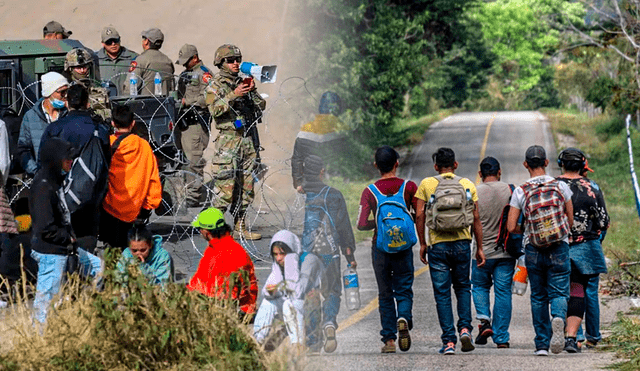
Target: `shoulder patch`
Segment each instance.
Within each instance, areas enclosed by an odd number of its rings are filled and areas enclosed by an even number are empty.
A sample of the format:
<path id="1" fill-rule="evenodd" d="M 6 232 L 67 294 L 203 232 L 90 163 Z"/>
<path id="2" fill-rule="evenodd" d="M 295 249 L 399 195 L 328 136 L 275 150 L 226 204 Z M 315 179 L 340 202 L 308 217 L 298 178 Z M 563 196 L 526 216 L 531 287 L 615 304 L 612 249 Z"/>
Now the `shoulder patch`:
<path id="1" fill-rule="evenodd" d="M 129 72 L 133 72 L 136 68 L 137 66 L 137 62 L 134 60 L 132 60 L 130 64 Z"/>
<path id="2" fill-rule="evenodd" d="M 211 73 L 207 72 L 205 72 L 202 77 L 202 79 L 205 84 L 209 84 L 210 80 L 211 82 L 212 77 Z"/>
<path id="3" fill-rule="evenodd" d="M 201 64 L 200 69 L 205 72 L 210 73 L 210 70 L 206 67 L 203 65 L 202 66 Z"/>

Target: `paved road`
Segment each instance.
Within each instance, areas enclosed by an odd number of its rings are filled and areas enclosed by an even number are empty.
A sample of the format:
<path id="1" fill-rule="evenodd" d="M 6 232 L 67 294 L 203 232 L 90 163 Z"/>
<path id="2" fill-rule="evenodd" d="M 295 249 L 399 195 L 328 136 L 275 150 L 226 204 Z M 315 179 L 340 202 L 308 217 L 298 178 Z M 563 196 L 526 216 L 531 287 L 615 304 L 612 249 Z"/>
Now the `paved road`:
<path id="1" fill-rule="evenodd" d="M 343 304 L 339 317 L 338 348 L 335 353 L 310 358 L 306 370 L 446 370 L 578 370 L 597 369 L 612 362 L 609 353 L 587 352 L 572 355 L 564 353 L 547 357 L 535 357 L 528 292 L 522 297 L 514 295 L 514 307 L 511 328 L 511 349 L 498 350 L 492 342 L 484 346 L 479 346 L 471 353 L 462 354 L 459 350 L 455 356 L 444 356 L 439 354 L 441 331 L 438 324 L 431 283 L 428 272 L 415 253 L 414 261 L 417 277 L 414 284 L 414 327 L 412 334 L 413 345 L 408 353 L 380 355 L 380 324 L 377 303 L 377 290 L 371 264 L 369 243 L 362 243 L 357 251 L 363 308 L 357 313 L 349 313 Z M 423 142 L 416 148 L 401 170 L 401 175 L 415 181 L 435 174 L 430 155 L 441 146 L 453 147 L 460 165 L 458 174 L 475 180 L 482 153 L 496 157 L 502 162 L 503 180 L 514 183 L 519 183 L 527 179 L 528 175 L 522 164 L 526 148 L 533 144 L 543 145 L 547 150 L 548 158 L 554 159 L 555 151 L 547 124 L 541 114 L 534 112 L 505 112 L 501 113 L 464 113 L 455 115 L 433 125 L 425 135 Z"/>

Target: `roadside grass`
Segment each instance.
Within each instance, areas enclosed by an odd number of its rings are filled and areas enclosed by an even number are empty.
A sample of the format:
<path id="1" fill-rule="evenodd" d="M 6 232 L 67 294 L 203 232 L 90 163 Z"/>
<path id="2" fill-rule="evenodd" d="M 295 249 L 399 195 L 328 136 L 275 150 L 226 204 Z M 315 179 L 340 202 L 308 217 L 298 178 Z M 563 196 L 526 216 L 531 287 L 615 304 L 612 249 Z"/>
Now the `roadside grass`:
<path id="1" fill-rule="evenodd" d="M 614 364 L 608 367 L 623 371 L 635 371 L 640 369 L 640 319 L 636 310 L 635 316 L 625 316 L 621 311 L 617 315 L 617 319 L 611 328 L 611 335 L 605 339 L 606 343 L 611 344 L 617 356 L 626 360 Z"/>
<path id="2" fill-rule="evenodd" d="M 629 167 L 628 152 L 626 140 L 626 132 L 622 129 L 621 118 L 602 115 L 591 119 L 585 114 L 568 111 L 546 109 L 542 111 L 549 119 L 553 132 L 573 136 L 577 142 L 576 146 L 583 150 L 588 158 L 589 166 L 595 171 L 587 175 L 596 181 L 602 189 L 604 194 L 611 220 L 611 224 L 603 244 L 604 251 L 610 258 L 620 261 L 640 260 L 640 222 L 637 214 Z M 640 133 L 632 128 L 632 142 L 634 146 L 634 159 L 640 159 Z M 557 142 L 559 136 L 555 135 L 558 152 L 565 148 Z M 640 167 L 635 170 L 640 171 Z"/>
<path id="3" fill-rule="evenodd" d="M 108 253 L 104 290 L 97 291 L 73 277 L 64 287 L 54 308 L 50 309 L 46 327 L 34 326 L 31 316 L 32 310 L 19 295 L 6 316 L 12 320 L 0 322 L 0 329 L 5 337 L 13 335 L 10 339 L 4 339 L 0 355 L 0 370 L 7 370 L 98 371 L 119 370 L 300 370 L 305 358 L 292 357 L 286 346 L 273 353 L 267 353 L 253 340 L 250 323 L 239 317 L 235 304 L 229 301 L 209 298 L 189 290 L 183 285 L 150 286 L 137 267 L 131 267 L 127 284 L 118 283 L 114 271 L 116 254 Z"/>

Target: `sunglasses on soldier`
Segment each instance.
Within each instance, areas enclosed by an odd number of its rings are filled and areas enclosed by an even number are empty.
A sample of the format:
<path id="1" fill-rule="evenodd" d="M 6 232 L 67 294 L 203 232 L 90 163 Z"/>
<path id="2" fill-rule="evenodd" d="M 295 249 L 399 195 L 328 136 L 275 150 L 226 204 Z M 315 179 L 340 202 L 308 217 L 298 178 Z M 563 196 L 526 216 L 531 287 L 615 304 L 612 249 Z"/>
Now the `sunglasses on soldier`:
<path id="1" fill-rule="evenodd" d="M 118 44 L 120 43 L 120 39 L 118 38 L 116 39 L 109 39 L 104 42 L 105 45 L 110 46 L 114 44 Z"/>
<path id="2" fill-rule="evenodd" d="M 225 59 L 226 63 L 230 64 L 237 63 L 235 62 L 241 63 L 242 61 L 242 57 L 228 57 L 226 58 Z"/>

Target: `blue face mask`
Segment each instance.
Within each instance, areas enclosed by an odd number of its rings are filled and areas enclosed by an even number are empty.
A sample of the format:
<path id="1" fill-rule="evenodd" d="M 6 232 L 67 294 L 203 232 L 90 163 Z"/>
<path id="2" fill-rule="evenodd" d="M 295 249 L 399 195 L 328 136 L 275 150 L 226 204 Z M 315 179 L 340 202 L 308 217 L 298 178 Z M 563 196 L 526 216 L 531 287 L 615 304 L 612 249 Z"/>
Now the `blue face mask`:
<path id="1" fill-rule="evenodd" d="M 51 98 L 50 101 L 51 104 L 54 109 L 60 109 L 65 108 L 65 103 L 64 101 L 53 98 Z"/>

